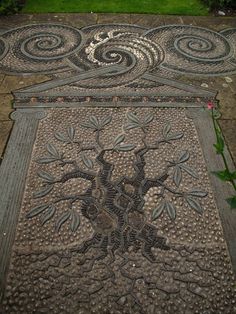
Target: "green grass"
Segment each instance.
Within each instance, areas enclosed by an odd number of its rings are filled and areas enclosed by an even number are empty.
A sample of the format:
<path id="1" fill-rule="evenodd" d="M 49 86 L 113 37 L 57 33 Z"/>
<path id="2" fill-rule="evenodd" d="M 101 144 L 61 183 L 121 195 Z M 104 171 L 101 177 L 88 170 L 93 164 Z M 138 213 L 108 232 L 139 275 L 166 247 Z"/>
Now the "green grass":
<path id="1" fill-rule="evenodd" d="M 161 14 L 186 15 L 208 15 L 208 8 L 202 4 L 201 0 L 108 0 L 39 0 L 27 0 L 25 6 L 22 11 L 24 13 L 81 13 L 89 12 L 100 13 L 138 13 Z"/>

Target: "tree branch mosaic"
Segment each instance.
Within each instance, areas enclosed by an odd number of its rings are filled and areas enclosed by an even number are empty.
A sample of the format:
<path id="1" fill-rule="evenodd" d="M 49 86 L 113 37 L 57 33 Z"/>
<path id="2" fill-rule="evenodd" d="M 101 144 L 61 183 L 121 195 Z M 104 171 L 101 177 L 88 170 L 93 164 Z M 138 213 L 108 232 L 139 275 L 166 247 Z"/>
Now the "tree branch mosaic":
<path id="1" fill-rule="evenodd" d="M 68 146 L 76 144 L 78 156 L 82 160 L 83 168 L 79 166 L 75 159 L 71 160 L 66 159 L 65 154 L 59 151 L 55 144 L 46 144 L 47 154 L 37 159 L 37 163 L 44 164 L 56 162 L 58 166 L 73 165 L 73 170 L 69 172 L 64 172 L 60 178 L 55 178 L 51 173 L 44 171 L 39 171 L 38 175 L 43 181 L 43 188 L 33 194 L 34 198 L 40 199 L 52 192 L 56 183 L 65 183 L 72 179 L 81 178 L 90 181 L 90 186 L 83 194 L 60 195 L 51 203 L 40 203 L 26 214 L 28 219 L 40 214 L 42 225 L 54 217 L 58 202 L 67 202 L 67 208 L 56 222 L 55 227 L 58 231 L 63 224 L 70 220 L 70 229 L 75 232 L 79 227 L 81 213 L 92 224 L 94 231 L 93 237 L 84 243 L 79 252 L 85 252 L 91 247 L 101 244 L 101 251 L 105 257 L 111 249 L 112 255 L 118 249 L 125 251 L 136 242 L 137 249 L 143 245 L 142 253 L 153 262 L 154 257 L 151 251 L 154 246 L 165 250 L 169 249 L 165 238 L 158 236 L 156 228 L 150 224 L 145 224 L 144 198 L 149 189 L 155 187 L 160 187 L 160 191 L 157 195 L 158 201 L 152 215 L 154 221 L 166 213 L 171 220 L 175 220 L 177 212 L 175 206 L 166 197 L 165 192 L 167 191 L 185 200 L 190 208 L 200 214 L 204 211 L 199 200 L 208 194 L 197 188 L 192 188 L 187 191 L 182 191 L 178 188 L 182 180 L 182 171 L 195 178 L 199 178 L 197 173 L 186 164 L 190 156 L 189 151 L 184 151 L 172 161 L 168 161 L 167 166 L 162 175 L 152 179 L 147 178 L 144 170 L 145 164 L 145 154 L 152 150 L 158 150 L 160 145 L 169 145 L 171 150 L 172 141 L 177 141 L 185 134 L 172 132 L 170 123 L 165 125 L 160 136 L 156 135 L 156 141 L 150 145 L 146 142 L 146 138 L 150 123 L 155 117 L 151 114 L 147 114 L 142 120 L 132 112 L 128 112 L 126 117 L 127 123 L 121 128 L 125 131 L 118 135 L 107 148 L 100 139 L 101 133 L 108 124 L 112 123 L 112 116 L 106 116 L 100 120 L 93 115 L 81 124 L 82 127 L 91 130 L 95 138 L 95 145 L 86 147 L 78 138 L 74 127 L 68 126 L 66 133 L 58 132 L 54 134 L 57 141 L 64 143 Z M 114 165 L 108 162 L 105 156 L 117 152 L 127 152 L 133 151 L 135 158 L 133 166 L 134 170 L 133 177 L 122 177 L 114 183 L 111 179 Z M 135 150 L 135 144 L 125 142 L 125 133 L 132 129 L 140 129 L 142 133 L 142 147 Z M 169 187 L 164 181 L 171 175 L 176 188 Z M 86 154 L 90 151 L 96 152 L 96 156 L 93 160 Z M 77 202 L 81 203 L 80 212 L 75 210 L 73 205 Z M 93 170 L 95 162 L 99 168 L 97 172 Z"/>

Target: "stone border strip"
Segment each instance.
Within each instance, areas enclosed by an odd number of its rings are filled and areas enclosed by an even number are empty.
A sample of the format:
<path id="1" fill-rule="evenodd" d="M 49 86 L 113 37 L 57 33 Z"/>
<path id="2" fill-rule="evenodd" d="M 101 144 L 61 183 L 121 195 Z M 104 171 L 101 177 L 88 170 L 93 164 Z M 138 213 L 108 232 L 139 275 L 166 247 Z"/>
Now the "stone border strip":
<path id="1" fill-rule="evenodd" d="M 38 123 L 45 115 L 42 111 L 34 110 L 20 110 L 14 112 L 11 116 L 15 123 L 6 149 L 4 158 L 0 168 L 0 202 L 1 206 L 0 217 L 0 257 L 0 299 L 1 299 L 4 287 L 6 274 L 10 259 L 12 245 L 13 245 L 18 216 L 21 205 L 28 169 L 34 142 L 37 132 Z"/>

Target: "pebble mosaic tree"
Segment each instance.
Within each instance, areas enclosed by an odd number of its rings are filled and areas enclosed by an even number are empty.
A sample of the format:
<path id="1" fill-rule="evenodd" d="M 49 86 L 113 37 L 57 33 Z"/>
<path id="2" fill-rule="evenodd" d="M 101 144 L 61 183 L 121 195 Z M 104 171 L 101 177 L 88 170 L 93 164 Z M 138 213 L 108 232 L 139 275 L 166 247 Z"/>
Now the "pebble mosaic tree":
<path id="1" fill-rule="evenodd" d="M 43 225 L 52 219 L 57 210 L 57 205 L 62 201 L 67 203 L 67 207 L 56 222 L 55 228 L 58 232 L 63 224 L 69 223 L 71 231 L 75 232 L 79 228 L 82 215 L 91 222 L 94 232 L 93 236 L 82 244 L 78 251 L 83 254 L 93 247 L 99 247 L 101 251 L 99 259 L 106 257 L 108 252 L 114 254 L 117 250 L 125 252 L 132 246 L 136 250 L 141 249 L 144 256 L 151 261 L 155 260 L 152 248 L 159 248 L 165 250 L 171 249 L 165 238 L 159 235 L 157 229 L 153 224 L 146 222 L 144 207 L 146 194 L 151 188 L 158 187 L 160 191 L 157 195 L 157 203 L 152 212 L 152 220 L 161 219 L 163 215 L 167 215 L 172 220 L 176 220 L 176 206 L 165 197 L 167 192 L 183 199 L 197 214 L 202 214 L 203 210 L 200 200 L 208 194 L 198 188 L 193 188 L 186 192 L 181 191 L 180 186 L 183 171 L 194 178 L 198 178 L 197 173 L 187 165 L 190 155 L 188 151 L 183 151 L 173 160 L 168 161 L 166 169 L 163 169 L 163 174 L 153 179 L 147 178 L 145 172 L 145 155 L 150 151 L 158 150 L 161 145 L 168 145 L 182 138 L 184 134 L 172 132 L 171 124 L 166 124 L 153 145 L 148 144 L 146 139 L 149 125 L 154 119 L 153 114 L 148 114 L 142 119 L 130 111 L 127 115 L 127 122 L 123 127 L 124 132 L 117 136 L 109 146 L 105 147 L 101 140 L 101 132 L 113 121 L 111 116 L 99 119 L 95 116 L 91 116 L 80 125 L 84 128 L 89 129 L 94 135 L 96 144 L 87 146 L 79 141 L 74 127 L 68 127 L 66 132 L 58 132 L 54 133 L 56 141 L 64 143 L 66 147 L 73 144 L 78 146 L 78 155 L 82 159 L 83 167 L 79 166 L 76 160 L 68 160 L 62 152 L 53 144 L 47 144 L 46 149 L 48 154 L 37 159 L 37 163 L 42 164 L 56 163 L 60 168 L 69 165 L 73 166 L 73 171 L 65 171 L 61 177 L 55 178 L 50 172 L 39 170 L 38 175 L 43 181 L 43 189 L 34 193 L 33 197 L 39 200 L 39 204 L 28 212 L 26 217 L 31 218 L 39 215 Z M 114 183 L 111 179 L 114 165 L 106 160 L 106 152 L 124 152 L 133 151 L 135 158 L 133 165 L 134 173 L 132 177 L 124 176 Z M 43 202 L 44 197 L 53 191 L 56 183 L 65 183 L 72 179 L 82 179 L 91 182 L 85 193 L 61 196 L 48 203 Z M 130 143 L 126 143 L 126 134 L 130 129 L 139 129 L 143 132 L 141 149 Z M 72 205 L 77 202 L 81 202 L 80 211 L 75 210 Z M 171 175 L 175 188 L 169 186 L 166 182 Z M 96 153 L 96 158 L 92 159 L 89 155 L 91 151 Z M 99 170 L 95 171 L 95 163 Z"/>

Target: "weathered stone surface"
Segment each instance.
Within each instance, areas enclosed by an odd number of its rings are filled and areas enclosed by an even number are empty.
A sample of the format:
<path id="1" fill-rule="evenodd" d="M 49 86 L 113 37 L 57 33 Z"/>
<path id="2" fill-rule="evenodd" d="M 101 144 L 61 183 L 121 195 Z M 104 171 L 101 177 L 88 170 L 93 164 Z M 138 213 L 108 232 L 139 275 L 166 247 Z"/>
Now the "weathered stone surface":
<path id="1" fill-rule="evenodd" d="M 0 74 L 0 83 L 1 85 L 4 78 L 5 75 L 4 74 Z"/>
<path id="2" fill-rule="evenodd" d="M 0 121 L 6 120 L 10 120 L 10 118 L 9 116 L 13 109 L 12 106 L 12 102 L 13 98 L 11 94 L 2 94 L 0 97 Z"/>
<path id="3" fill-rule="evenodd" d="M 228 119 L 229 120 L 221 119 L 220 121 L 220 125 L 222 129 L 222 131 L 225 137 L 226 141 L 227 144 L 232 155 L 234 161 L 236 161 L 236 142 L 235 138 L 236 124 L 236 120 Z"/>
<path id="4" fill-rule="evenodd" d="M 235 17 L 228 17 L 224 18 L 218 17 L 194 17 L 195 22 L 196 20 L 196 25 L 199 26 L 209 28 L 218 31 L 229 28 L 236 27 L 236 22 Z"/>
<path id="5" fill-rule="evenodd" d="M 115 23 L 121 24 L 123 23 L 130 24 L 130 14 L 115 14 L 117 13 L 111 14 L 113 13 L 106 14 L 98 13 L 97 16 L 97 22 L 98 24 Z"/>
<path id="6" fill-rule="evenodd" d="M 182 24 L 189 25 L 197 25 L 196 21 L 196 17 L 194 16 L 180 16 L 181 22 Z"/>
<path id="7" fill-rule="evenodd" d="M 159 15 L 141 14 L 132 14 L 130 15 L 131 19 L 131 23 L 134 24 L 142 26 L 149 28 L 154 27 L 152 28 L 164 25 L 164 21 L 163 17 Z"/>
<path id="8" fill-rule="evenodd" d="M 182 21 L 180 17 L 178 16 L 171 16 L 165 15 L 164 17 L 163 15 L 164 23 L 165 25 L 176 24 L 182 24 Z"/>
<path id="9" fill-rule="evenodd" d="M 51 79 L 47 76 L 39 75 L 33 77 L 27 76 L 21 76 L 5 75 L 0 86 L 0 94 L 4 94 L 9 93 L 14 90 L 20 89 L 21 88 L 49 80 Z"/>
<path id="10" fill-rule="evenodd" d="M 230 91 L 230 89 L 228 85 L 227 87 L 223 87 L 217 97 L 219 99 L 221 108 L 222 118 L 223 119 L 236 119 L 236 95 L 232 95 L 229 99 L 228 95 Z"/>
<path id="11" fill-rule="evenodd" d="M 12 121 L 0 121 L 0 135 L 1 133 L 0 140 L 0 153 L 1 159 L 3 154 L 5 146 L 9 137 L 10 132 L 13 124 Z"/>
<path id="12" fill-rule="evenodd" d="M 96 14 L 86 13 L 71 13 L 69 14 L 57 13 L 49 14 L 34 14 L 32 20 L 33 23 L 61 23 L 68 24 L 77 27 L 82 27 L 88 25 L 96 24 L 97 22 L 97 16 Z"/>
<path id="13" fill-rule="evenodd" d="M 34 15 L 32 14 L 15 14 L 13 15 L 5 16 L 1 16 L 0 23 L 0 27 L 7 28 L 14 28 L 19 26 L 28 24 L 32 22 L 34 18 Z"/>

